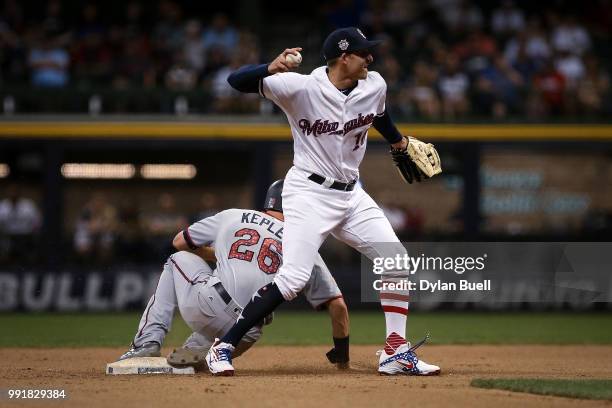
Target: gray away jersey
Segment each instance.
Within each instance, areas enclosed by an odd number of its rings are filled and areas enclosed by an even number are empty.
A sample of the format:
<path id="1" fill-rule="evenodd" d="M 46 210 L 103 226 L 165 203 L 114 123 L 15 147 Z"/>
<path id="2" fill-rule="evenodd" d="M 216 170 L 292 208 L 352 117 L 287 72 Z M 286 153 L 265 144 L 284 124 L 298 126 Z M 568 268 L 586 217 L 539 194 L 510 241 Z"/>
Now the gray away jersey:
<path id="1" fill-rule="evenodd" d="M 255 210 L 237 209 L 229 209 L 199 221 L 187 227 L 185 236 L 191 246 L 214 246 L 217 265 L 215 272 L 228 292 L 238 304 L 244 307 L 256 291 L 272 281 L 282 262 L 282 244 L 283 222 L 269 215 Z M 311 305 L 316 308 L 331 299 L 341 296 L 340 290 L 320 255 L 317 255 L 311 278 L 302 292 Z"/>

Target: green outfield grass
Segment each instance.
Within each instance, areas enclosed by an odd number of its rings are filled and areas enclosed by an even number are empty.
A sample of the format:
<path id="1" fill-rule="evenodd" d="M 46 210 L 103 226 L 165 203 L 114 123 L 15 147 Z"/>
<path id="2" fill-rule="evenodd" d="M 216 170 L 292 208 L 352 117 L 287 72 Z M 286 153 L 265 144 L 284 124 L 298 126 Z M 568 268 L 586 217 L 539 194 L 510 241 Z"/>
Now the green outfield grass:
<path id="1" fill-rule="evenodd" d="M 416 312 L 408 317 L 408 333 L 412 340 L 417 340 L 427 332 L 431 333 L 431 343 L 436 344 L 612 344 L 612 314 L 560 313 L 464 313 L 434 312 L 422 313 Z M 135 313 L 101 314 L 0 314 L 0 347 L 77 347 L 100 346 L 125 346 L 129 344 L 137 328 L 140 315 Z M 326 312 L 277 312 L 273 325 L 266 327 L 261 343 L 271 345 L 310 345 L 329 344 L 331 339 L 331 327 Z M 384 335 L 384 319 L 381 312 L 356 312 L 351 314 L 351 344 L 380 344 Z M 178 315 L 165 345 L 178 346 L 190 332 Z"/>
<path id="2" fill-rule="evenodd" d="M 612 400 L 612 380 L 577 380 L 555 379 L 476 379 L 471 382 L 472 386 L 481 388 L 496 389 L 530 393 L 544 395 L 550 395 L 585 399 Z"/>

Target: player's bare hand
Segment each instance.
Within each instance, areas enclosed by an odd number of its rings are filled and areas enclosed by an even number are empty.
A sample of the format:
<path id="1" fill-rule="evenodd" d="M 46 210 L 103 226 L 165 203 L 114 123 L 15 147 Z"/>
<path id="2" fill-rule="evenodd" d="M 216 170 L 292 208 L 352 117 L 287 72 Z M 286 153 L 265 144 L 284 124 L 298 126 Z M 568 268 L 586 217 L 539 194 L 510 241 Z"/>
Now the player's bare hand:
<path id="1" fill-rule="evenodd" d="M 286 61 L 286 56 L 289 54 L 298 55 L 298 52 L 302 50 L 301 46 L 293 48 L 286 49 L 271 62 L 268 67 L 268 71 L 272 74 L 280 73 L 283 72 L 287 72 L 297 67 L 297 65 L 293 65 Z"/>

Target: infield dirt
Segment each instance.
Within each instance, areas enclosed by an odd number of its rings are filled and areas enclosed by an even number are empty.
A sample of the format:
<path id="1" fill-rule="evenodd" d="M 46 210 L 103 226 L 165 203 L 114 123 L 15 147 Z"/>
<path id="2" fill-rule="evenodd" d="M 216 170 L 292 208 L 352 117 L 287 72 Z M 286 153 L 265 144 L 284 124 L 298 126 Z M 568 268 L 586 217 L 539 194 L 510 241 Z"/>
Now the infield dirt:
<path id="1" fill-rule="evenodd" d="M 611 401 L 593 401 L 479 389 L 468 386 L 473 378 L 523 377 L 530 378 L 612 378 L 612 346 L 423 346 L 419 354 L 424 360 L 441 366 L 443 371 L 440 377 L 384 377 L 376 374 L 376 346 L 352 346 L 351 353 L 353 369 L 339 372 L 325 360 L 326 347 L 255 347 L 244 356 L 235 360 L 236 377 L 213 377 L 205 373 L 188 376 L 142 375 L 138 376 L 107 376 L 104 372 L 106 363 L 113 361 L 125 350 L 112 348 L 42 349 L 8 348 L 0 350 L 0 387 L 4 395 L 0 399 L 0 406 L 124 407 L 139 406 L 179 407 L 192 406 L 220 407 L 235 406 L 291 407 L 316 406 L 350 407 L 367 406 L 385 407 L 400 406 L 436 407 L 457 406 L 484 407 L 527 406 L 549 407 L 579 406 L 612 406 Z M 17 401 L 5 399 L 7 388 L 34 389 L 65 389 L 69 398 L 59 401 Z"/>

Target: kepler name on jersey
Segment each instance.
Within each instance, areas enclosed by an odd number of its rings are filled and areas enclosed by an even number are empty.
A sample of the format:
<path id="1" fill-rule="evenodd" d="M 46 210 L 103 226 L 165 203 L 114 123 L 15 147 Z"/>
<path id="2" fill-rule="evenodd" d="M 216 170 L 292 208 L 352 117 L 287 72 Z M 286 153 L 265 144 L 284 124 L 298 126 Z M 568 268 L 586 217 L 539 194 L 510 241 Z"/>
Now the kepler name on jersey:
<path id="1" fill-rule="evenodd" d="M 277 237 L 282 240 L 282 235 L 283 229 L 282 225 L 277 224 L 267 216 L 263 216 L 261 213 L 253 212 L 243 212 L 242 215 L 241 223 L 254 224 L 258 225 L 263 226 L 267 225 L 267 230 L 271 233 Z"/>

